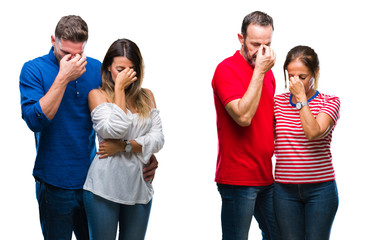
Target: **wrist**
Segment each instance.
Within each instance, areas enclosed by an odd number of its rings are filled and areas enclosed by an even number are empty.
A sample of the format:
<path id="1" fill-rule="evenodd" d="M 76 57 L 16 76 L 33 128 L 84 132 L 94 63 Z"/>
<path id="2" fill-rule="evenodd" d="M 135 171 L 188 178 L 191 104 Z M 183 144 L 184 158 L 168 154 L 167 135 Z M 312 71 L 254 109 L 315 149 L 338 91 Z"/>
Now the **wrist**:
<path id="1" fill-rule="evenodd" d="M 115 90 L 120 90 L 118 91 L 123 90 L 124 90 L 125 87 L 124 87 L 123 83 L 122 83 L 118 81 L 116 81 L 115 84 Z"/>
<path id="2" fill-rule="evenodd" d="M 59 73 L 56 77 L 55 82 L 61 85 L 62 86 L 67 86 L 67 85 L 69 81 L 67 76 L 61 73 Z"/>
<path id="3" fill-rule="evenodd" d="M 262 81 L 265 75 L 268 70 L 262 68 L 256 65 L 254 69 L 254 71 L 253 75 L 257 74 L 256 75 L 260 80 L 262 77 Z"/>
<path id="4" fill-rule="evenodd" d="M 126 151 L 125 150 L 125 146 L 126 146 L 125 140 L 120 140 L 120 146 L 119 150 L 122 152 Z"/>
<path id="5" fill-rule="evenodd" d="M 297 102 L 307 102 L 308 99 L 307 99 L 306 95 L 300 95 L 296 97 Z"/>
<path id="6" fill-rule="evenodd" d="M 124 140 L 124 152 L 128 152 L 126 153 L 132 152 L 132 145 L 130 141 L 126 140 Z"/>
<path id="7" fill-rule="evenodd" d="M 300 110 L 305 106 L 309 106 L 308 102 L 306 101 L 302 101 L 304 102 L 298 102 L 296 103 L 296 107 L 299 111 Z"/>

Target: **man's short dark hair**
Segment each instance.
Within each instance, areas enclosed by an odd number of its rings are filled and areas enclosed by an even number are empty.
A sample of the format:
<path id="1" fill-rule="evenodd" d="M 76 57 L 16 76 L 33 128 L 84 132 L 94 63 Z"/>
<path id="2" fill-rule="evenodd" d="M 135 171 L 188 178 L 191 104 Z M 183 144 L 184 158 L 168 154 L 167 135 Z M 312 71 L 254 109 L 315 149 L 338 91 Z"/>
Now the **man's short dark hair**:
<path id="1" fill-rule="evenodd" d="M 245 16 L 245 17 L 243 20 L 241 29 L 241 33 L 246 39 L 247 33 L 247 29 L 248 27 L 251 23 L 256 25 L 265 26 L 272 26 L 272 30 L 274 30 L 273 19 L 267 14 L 263 12 L 259 11 L 255 11 L 251 13 Z"/>
<path id="2" fill-rule="evenodd" d="M 55 37 L 58 39 L 68 40 L 74 42 L 86 42 L 88 39 L 88 27 L 86 23 L 80 16 L 70 15 L 69 16 L 65 16 L 61 18 L 56 27 L 55 32 Z"/>

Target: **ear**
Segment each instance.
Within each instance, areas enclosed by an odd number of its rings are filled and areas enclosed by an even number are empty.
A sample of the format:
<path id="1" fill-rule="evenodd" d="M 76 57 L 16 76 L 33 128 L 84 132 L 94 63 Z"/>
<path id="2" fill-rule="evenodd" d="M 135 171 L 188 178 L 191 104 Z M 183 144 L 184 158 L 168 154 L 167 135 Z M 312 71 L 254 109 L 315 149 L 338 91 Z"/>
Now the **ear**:
<path id="1" fill-rule="evenodd" d="M 238 33 L 238 38 L 241 45 L 243 45 L 244 41 L 244 38 L 242 34 Z"/>
<path id="2" fill-rule="evenodd" d="M 53 34 L 51 37 L 51 41 L 53 48 L 55 46 L 56 40 L 55 36 Z"/>

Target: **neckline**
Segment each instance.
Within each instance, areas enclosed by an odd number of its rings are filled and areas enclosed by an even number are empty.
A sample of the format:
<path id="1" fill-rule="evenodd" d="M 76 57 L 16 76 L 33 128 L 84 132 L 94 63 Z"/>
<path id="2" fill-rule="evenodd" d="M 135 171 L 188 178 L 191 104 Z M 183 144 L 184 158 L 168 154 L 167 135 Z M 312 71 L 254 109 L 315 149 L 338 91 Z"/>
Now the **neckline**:
<path id="1" fill-rule="evenodd" d="M 238 62 L 239 62 L 245 66 L 247 68 L 253 71 L 254 69 L 254 67 L 252 67 L 241 53 L 240 50 L 236 50 L 235 56 Z"/>
<path id="2" fill-rule="evenodd" d="M 292 97 L 293 95 L 291 92 L 289 98 L 289 102 L 293 107 L 297 107 L 296 106 L 292 101 Z M 315 94 L 309 99 L 307 101 L 308 103 L 312 100 L 317 96 L 318 96 L 319 92 L 318 89 Z"/>

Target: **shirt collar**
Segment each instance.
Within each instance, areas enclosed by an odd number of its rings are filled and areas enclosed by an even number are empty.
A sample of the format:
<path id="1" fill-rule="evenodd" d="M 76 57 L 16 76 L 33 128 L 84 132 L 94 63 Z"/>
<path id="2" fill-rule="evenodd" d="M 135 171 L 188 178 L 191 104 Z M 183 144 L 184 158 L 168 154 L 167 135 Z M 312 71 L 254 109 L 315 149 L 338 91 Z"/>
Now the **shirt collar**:
<path id="1" fill-rule="evenodd" d="M 239 62 L 239 63 L 244 65 L 246 67 L 252 70 L 253 72 L 254 68 L 252 66 L 248 64 L 247 60 L 241 55 L 240 50 L 237 50 L 234 55 L 235 56 L 233 56 L 235 60 Z"/>
<path id="2" fill-rule="evenodd" d="M 308 101 L 308 103 L 312 100 L 319 94 L 318 89 L 315 94 L 314 93 L 314 97 L 313 95 L 310 99 L 308 99 L 307 103 Z M 295 107 L 296 105 L 292 102 L 292 98 L 293 94 L 291 93 L 289 97 L 289 101 L 291 105 Z"/>

